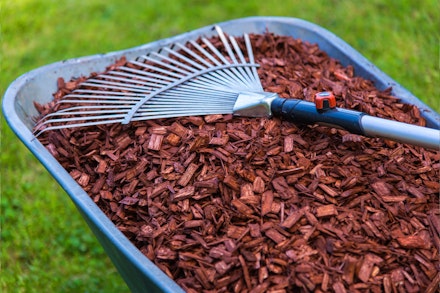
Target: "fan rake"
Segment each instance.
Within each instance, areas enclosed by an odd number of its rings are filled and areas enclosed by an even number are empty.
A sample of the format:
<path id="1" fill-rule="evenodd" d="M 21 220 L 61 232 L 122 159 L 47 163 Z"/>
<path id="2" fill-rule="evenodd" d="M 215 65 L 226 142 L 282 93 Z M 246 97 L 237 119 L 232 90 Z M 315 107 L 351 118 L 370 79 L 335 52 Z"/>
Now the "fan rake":
<path id="1" fill-rule="evenodd" d="M 273 93 L 265 92 L 260 82 L 249 36 L 244 34 L 245 55 L 234 37 L 225 35 L 219 26 L 215 28 L 223 46 L 225 55 L 207 38 L 201 37 L 201 44 L 191 40 L 186 44 L 175 43 L 148 54 L 142 55 L 117 68 L 90 78 L 80 84 L 77 88 L 58 101 L 59 110 L 45 116 L 37 122 L 34 132 L 37 138 L 41 133 L 49 130 L 114 123 L 128 124 L 132 121 L 187 116 L 218 114 L 232 114 L 240 116 L 261 117 L 277 116 L 295 123 L 308 124 L 320 123 L 344 129 L 353 133 L 373 137 L 380 137 L 429 148 L 440 149 L 440 131 L 438 130 L 371 116 L 364 113 L 335 107 L 333 94 L 325 92 L 317 94 L 315 103 L 294 99 L 284 99 Z"/>

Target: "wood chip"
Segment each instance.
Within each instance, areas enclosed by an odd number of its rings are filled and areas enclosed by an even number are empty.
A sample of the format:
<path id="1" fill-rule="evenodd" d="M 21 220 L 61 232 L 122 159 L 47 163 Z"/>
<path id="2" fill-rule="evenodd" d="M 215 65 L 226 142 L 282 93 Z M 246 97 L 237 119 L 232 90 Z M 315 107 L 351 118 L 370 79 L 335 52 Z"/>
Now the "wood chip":
<path id="1" fill-rule="evenodd" d="M 153 133 L 150 138 L 149 145 L 148 143 L 148 148 L 152 150 L 156 150 L 157 151 L 161 149 L 162 144 L 164 137 L 163 135 Z"/>
<path id="2" fill-rule="evenodd" d="M 182 186 L 184 186 L 188 185 L 194 174 L 199 167 L 199 166 L 193 163 L 191 163 L 187 168 L 184 173 L 180 178 L 177 183 L 178 184 Z"/>
<path id="3" fill-rule="evenodd" d="M 383 261 L 383 259 L 373 254 L 366 254 L 362 262 L 361 266 L 357 275 L 360 280 L 366 283 L 369 279 L 373 270 L 374 265 Z"/>
<path id="4" fill-rule="evenodd" d="M 411 235 L 409 236 L 397 237 L 396 239 L 397 241 L 402 247 L 412 249 L 416 248 L 429 249 L 431 245 L 426 240 L 419 236 L 415 235 Z"/>
<path id="5" fill-rule="evenodd" d="M 338 215 L 338 213 L 337 209 L 334 205 L 330 204 L 331 205 L 326 205 L 317 207 L 316 210 L 316 215 L 318 218 L 323 217 Z"/>
<path id="6" fill-rule="evenodd" d="M 265 230 L 265 235 L 272 240 L 277 243 L 279 243 L 287 239 L 286 238 L 286 237 L 276 230 L 274 229 L 270 229 L 266 231 Z"/>
<path id="7" fill-rule="evenodd" d="M 265 191 L 262 196 L 261 215 L 263 216 L 272 211 L 273 200 L 274 196 L 272 191 Z"/>
<path id="8" fill-rule="evenodd" d="M 175 193 L 172 197 L 174 201 L 178 201 L 191 198 L 195 193 L 195 187 L 193 186 L 186 186 Z"/>
<path id="9" fill-rule="evenodd" d="M 286 228 L 290 228 L 298 222 L 305 213 L 305 210 L 309 208 L 307 207 L 306 207 L 299 210 L 292 212 L 281 224 L 282 227 Z"/>

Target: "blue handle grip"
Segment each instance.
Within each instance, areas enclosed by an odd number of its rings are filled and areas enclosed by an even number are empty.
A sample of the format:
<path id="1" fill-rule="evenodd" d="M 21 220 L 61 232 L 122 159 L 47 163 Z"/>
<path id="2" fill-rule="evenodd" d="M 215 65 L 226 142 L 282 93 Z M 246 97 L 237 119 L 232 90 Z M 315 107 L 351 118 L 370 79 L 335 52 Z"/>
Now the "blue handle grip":
<path id="1" fill-rule="evenodd" d="M 314 103 L 296 99 L 275 98 L 271 104 L 271 109 L 273 116 L 275 116 L 297 124 L 323 124 L 338 128 L 341 128 L 355 134 L 366 135 L 361 124 L 361 118 L 366 113 L 339 108 L 329 109 L 321 111 L 317 110 Z"/>

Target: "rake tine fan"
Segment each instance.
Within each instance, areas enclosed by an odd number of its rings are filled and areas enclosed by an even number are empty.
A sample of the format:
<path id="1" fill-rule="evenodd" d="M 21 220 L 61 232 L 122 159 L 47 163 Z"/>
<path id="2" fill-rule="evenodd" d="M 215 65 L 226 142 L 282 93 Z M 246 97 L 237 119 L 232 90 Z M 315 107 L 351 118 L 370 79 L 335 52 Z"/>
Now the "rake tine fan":
<path id="1" fill-rule="evenodd" d="M 440 130 L 428 128 L 371 116 L 364 113 L 335 107 L 336 103 L 331 93 L 324 92 L 317 95 L 314 103 L 296 99 L 284 99 L 273 93 L 264 92 L 256 69 L 259 65 L 255 63 L 249 36 L 244 34 L 246 57 L 233 36 L 227 37 L 217 25 L 215 28 L 222 43 L 225 55 L 206 38 L 201 38 L 201 45 L 194 41 L 189 41 L 187 46 L 177 43 L 158 51 L 143 55 L 113 70 L 89 79 L 84 82 L 75 90 L 58 101 L 61 110 L 47 115 L 38 122 L 35 130 L 36 136 L 48 130 L 113 123 L 127 124 L 133 121 L 184 116 L 216 114 L 230 114 L 253 117 L 267 117 L 276 116 L 294 123 L 307 124 L 319 123 L 345 129 L 352 133 L 367 136 L 384 138 L 438 150 L 440 146 Z"/>
<path id="2" fill-rule="evenodd" d="M 140 56 L 115 70 L 110 71 L 87 80 L 71 93 L 63 97 L 58 103 L 68 105 L 73 103 L 77 106 L 68 107 L 45 116 L 38 122 L 35 131 L 37 137 L 44 131 L 58 129 L 114 123 L 127 124 L 134 121 L 182 116 L 217 114 L 229 114 L 233 112 L 233 108 L 239 93 L 244 91 L 259 92 L 263 91 L 256 69 L 259 65 L 254 63 L 251 44 L 248 35 L 244 36 L 246 44 L 247 61 L 233 36 L 229 38 L 230 44 L 219 27 L 215 27 L 221 37 L 228 54 L 224 56 L 208 39 L 202 38 L 203 46 L 194 41 L 190 41 L 191 49 L 181 43 L 176 43 L 159 51 Z"/>

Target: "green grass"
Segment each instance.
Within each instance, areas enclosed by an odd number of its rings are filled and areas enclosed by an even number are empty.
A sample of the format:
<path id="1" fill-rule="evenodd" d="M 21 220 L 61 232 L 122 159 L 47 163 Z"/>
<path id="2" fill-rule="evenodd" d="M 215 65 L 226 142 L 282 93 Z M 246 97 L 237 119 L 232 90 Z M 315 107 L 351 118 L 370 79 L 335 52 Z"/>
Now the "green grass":
<path id="1" fill-rule="evenodd" d="M 0 0 L 1 49 L 0 54 L 0 91 L 1 97 L 10 83 L 20 75 L 38 67 L 64 59 L 124 49 L 178 34 L 221 21 L 255 15 L 276 15 L 302 18 L 327 28 L 346 41 L 386 73 L 438 112 L 440 108 L 440 29 L 440 12 L 439 1 L 372 0 L 368 1 L 318 1 L 231 0 L 213 1 L 193 0 L 189 1 L 163 0 L 112 1 L 96 0 L 81 1 L 28 0 Z M 1 122 L 1 147 L 0 158 L 1 174 L 1 269 L 0 280 L 2 292 L 123 292 L 128 290 L 124 282 L 66 194 L 42 166 L 14 135 L 2 117 Z"/>

